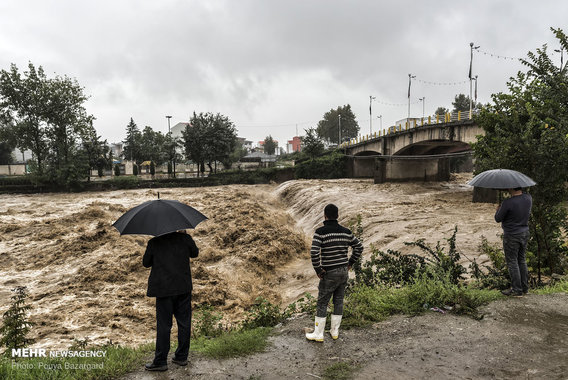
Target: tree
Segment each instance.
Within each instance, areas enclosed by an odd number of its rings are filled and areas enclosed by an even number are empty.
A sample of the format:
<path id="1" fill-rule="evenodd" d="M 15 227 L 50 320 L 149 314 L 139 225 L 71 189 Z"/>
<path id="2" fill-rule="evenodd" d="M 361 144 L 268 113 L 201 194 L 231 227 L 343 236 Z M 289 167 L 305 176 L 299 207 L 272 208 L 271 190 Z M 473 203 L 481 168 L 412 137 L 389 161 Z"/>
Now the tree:
<path id="1" fill-rule="evenodd" d="M 33 171 L 37 178 L 64 185 L 68 185 L 85 178 L 87 172 L 84 160 L 84 152 L 81 147 L 81 137 L 85 135 L 85 131 L 92 127 L 93 116 L 86 113 L 84 103 L 89 99 L 84 93 L 84 89 L 73 79 L 66 76 L 58 76 L 47 78 L 41 66 L 37 69 L 30 61 L 27 71 L 21 74 L 13 63 L 9 71 L 1 70 L 0 75 L 0 112 L 13 126 L 13 133 L 16 137 L 16 145 L 21 151 L 31 149 L 35 163 Z"/>
<path id="2" fill-rule="evenodd" d="M 99 177 L 102 177 L 104 167 L 108 166 L 107 157 L 108 153 L 110 150 L 106 140 L 100 142 L 100 136 L 97 135 L 95 129 L 91 126 L 82 137 L 83 143 L 83 149 L 88 163 L 89 173 L 88 180 L 90 180 L 90 170 L 97 169 Z"/>
<path id="3" fill-rule="evenodd" d="M 478 137 L 478 142 L 474 146 L 477 172 L 498 168 L 512 169 L 522 172 L 535 180 L 538 185 L 530 189 L 533 199 L 533 206 L 529 226 L 531 233 L 528 249 L 529 266 L 537 266 L 539 281 L 542 267 L 549 273 L 562 272 L 562 263 L 566 258 L 568 249 L 564 243 L 562 231 L 568 227 L 566 220 L 567 212 L 562 203 L 568 195 L 565 183 L 568 179 L 568 109 L 566 101 L 568 99 L 567 72 L 565 67 L 556 67 L 548 55 L 546 44 L 540 49 L 528 53 L 528 58 L 520 61 L 529 69 L 525 72 L 519 71 L 515 77 L 510 78 L 508 85 L 509 93 L 500 93 L 492 95 L 493 104 L 489 105 L 483 109 L 478 117 L 478 123 L 485 131 L 485 135 Z M 561 29 L 551 29 L 559 41 L 562 49 L 568 50 L 568 38 Z M 536 263 L 531 263 L 531 253 L 536 253 Z"/>
<path id="4" fill-rule="evenodd" d="M 123 157 L 128 160 L 138 163 L 141 163 L 143 159 L 142 155 L 141 144 L 141 140 L 142 136 L 138 127 L 132 117 L 126 128 L 126 139 L 122 142 L 124 143 L 123 152 Z"/>
<path id="5" fill-rule="evenodd" d="M 454 99 L 454 102 L 452 102 L 453 107 L 453 112 L 459 112 L 457 111 L 465 112 L 469 112 L 470 108 L 470 97 L 463 94 L 457 94 Z M 482 104 L 473 102 L 472 106 L 474 110 L 476 110 L 481 109 L 481 105 Z"/>
<path id="6" fill-rule="evenodd" d="M 273 155 L 274 154 L 277 147 L 277 143 L 274 140 L 271 135 L 268 135 L 264 140 L 264 152 L 269 155 Z"/>
<path id="7" fill-rule="evenodd" d="M 0 329 L 0 334 L 3 336 L 0 340 L 0 346 L 6 347 L 8 353 L 13 349 L 17 349 L 24 348 L 34 341 L 31 339 L 27 338 L 27 336 L 33 323 L 28 320 L 27 315 L 32 306 L 26 305 L 26 299 L 28 296 L 27 288 L 24 286 L 20 286 L 13 289 L 15 294 L 11 297 L 12 303 L 10 307 L 3 313 L 3 323 Z"/>
<path id="8" fill-rule="evenodd" d="M 324 152 L 324 145 L 322 141 L 317 134 L 315 128 L 310 128 L 306 130 L 305 129 L 306 135 L 301 138 L 302 146 L 302 152 L 309 156 L 312 159 Z"/>
<path id="9" fill-rule="evenodd" d="M 166 136 L 160 132 L 155 132 L 150 126 L 146 126 L 142 132 L 140 143 L 141 158 L 144 162 L 148 160 L 154 162 L 159 165 L 166 163 L 169 157 L 168 153 L 169 149 L 166 145 Z"/>
<path id="10" fill-rule="evenodd" d="M 317 133 L 320 138 L 331 143 L 339 141 L 339 116 L 341 116 L 341 140 L 353 138 L 357 136 L 359 131 L 359 126 L 349 104 L 342 107 L 340 106 L 336 109 L 332 109 L 324 114 L 322 120 L 318 122 L 317 129 Z"/>
<path id="11" fill-rule="evenodd" d="M 449 113 L 449 109 L 448 109 L 444 107 L 438 107 L 435 112 L 434 114 L 436 115 L 443 116 Z"/>
<path id="12" fill-rule="evenodd" d="M 189 124 L 182 133 L 182 138 L 186 156 L 199 165 L 202 173 L 206 162 L 211 172 L 216 171 L 216 162 L 222 162 L 225 166 L 229 165 L 229 159 L 236 145 L 237 140 L 235 126 L 227 117 L 220 114 L 204 113 L 197 114 L 194 112 Z M 215 170 L 211 165 L 215 164 Z"/>
<path id="13" fill-rule="evenodd" d="M 45 107 L 47 103 L 47 78 L 41 66 L 36 70 L 35 66 L 30 62 L 28 66 L 28 71 L 24 72 L 22 77 L 16 65 L 12 64 L 9 71 L 1 70 L 0 75 L 0 107 L 4 115 L 10 119 L 14 126 L 14 134 L 17 138 L 17 145 L 22 151 L 30 149 L 36 162 L 37 171 L 39 175 L 43 174 L 46 157 L 49 151 L 49 140 L 46 132 Z"/>

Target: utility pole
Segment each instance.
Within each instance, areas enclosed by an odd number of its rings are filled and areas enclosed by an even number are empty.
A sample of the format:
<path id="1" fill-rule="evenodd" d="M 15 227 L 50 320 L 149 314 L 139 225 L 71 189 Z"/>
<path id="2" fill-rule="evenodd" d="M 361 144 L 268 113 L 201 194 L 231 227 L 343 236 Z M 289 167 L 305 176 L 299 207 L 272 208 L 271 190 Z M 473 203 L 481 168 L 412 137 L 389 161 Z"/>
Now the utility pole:
<path id="1" fill-rule="evenodd" d="M 408 92 L 408 113 L 407 122 L 409 122 L 410 116 L 410 103 L 411 85 L 411 80 L 417 76 L 414 76 L 409 73 L 408 75 L 409 79 Z"/>
<path id="2" fill-rule="evenodd" d="M 470 119 L 472 116 L 473 105 L 472 92 L 472 79 L 473 81 L 472 71 L 473 51 L 479 49 L 480 46 L 478 46 L 474 47 L 474 43 L 472 41 L 470 44 L 470 64 L 469 71 L 470 91 Z"/>
<path id="3" fill-rule="evenodd" d="M 370 99 L 370 104 L 369 108 L 370 114 L 370 136 L 372 133 L 372 101 L 377 98 L 375 97 L 370 95 L 369 97 Z"/>
<path id="4" fill-rule="evenodd" d="M 338 117 L 338 127 L 339 133 L 338 148 L 341 143 L 341 114 L 339 114 Z"/>

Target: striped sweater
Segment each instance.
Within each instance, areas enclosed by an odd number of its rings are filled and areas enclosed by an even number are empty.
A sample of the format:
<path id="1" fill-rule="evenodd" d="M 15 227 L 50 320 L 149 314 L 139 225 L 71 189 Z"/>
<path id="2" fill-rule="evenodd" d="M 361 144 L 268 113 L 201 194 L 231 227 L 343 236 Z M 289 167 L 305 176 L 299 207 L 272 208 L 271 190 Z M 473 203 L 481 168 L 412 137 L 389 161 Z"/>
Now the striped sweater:
<path id="1" fill-rule="evenodd" d="M 337 220 L 325 220 L 324 225 L 316 230 L 312 240 L 311 253 L 312 266 L 319 275 L 323 270 L 329 270 L 344 266 L 351 265 L 361 257 L 363 251 L 363 247 L 360 241 L 354 236 L 350 230 L 338 224 Z M 352 254 L 350 258 L 348 256 L 348 247 L 352 246 Z"/>

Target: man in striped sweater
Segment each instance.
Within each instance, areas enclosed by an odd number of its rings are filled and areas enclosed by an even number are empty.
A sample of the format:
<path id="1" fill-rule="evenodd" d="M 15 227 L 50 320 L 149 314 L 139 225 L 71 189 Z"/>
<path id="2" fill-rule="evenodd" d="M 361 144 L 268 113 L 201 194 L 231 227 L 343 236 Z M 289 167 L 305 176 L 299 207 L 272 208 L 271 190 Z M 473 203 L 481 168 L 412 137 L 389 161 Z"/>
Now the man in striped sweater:
<path id="1" fill-rule="evenodd" d="M 317 309 L 313 333 L 306 333 L 306 339 L 323 342 L 324 331 L 326 320 L 328 303 L 332 296 L 334 308 L 331 318 L 331 326 L 330 333 L 333 339 L 337 339 L 343 311 L 343 300 L 348 277 L 348 271 L 351 267 L 362 255 L 363 247 L 361 243 L 350 230 L 338 224 L 338 208 L 332 204 L 328 204 L 324 209 L 324 225 L 316 229 L 311 246 L 311 256 L 312 264 L 319 279 Z M 348 256 L 348 247 L 352 247 L 351 257 Z"/>

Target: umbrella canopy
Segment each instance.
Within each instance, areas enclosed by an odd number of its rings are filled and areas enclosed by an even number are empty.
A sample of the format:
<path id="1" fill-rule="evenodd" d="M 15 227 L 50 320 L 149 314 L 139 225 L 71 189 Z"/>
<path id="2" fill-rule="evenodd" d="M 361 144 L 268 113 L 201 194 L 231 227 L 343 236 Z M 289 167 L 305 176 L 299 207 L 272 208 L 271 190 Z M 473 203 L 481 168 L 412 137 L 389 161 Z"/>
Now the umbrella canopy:
<path id="1" fill-rule="evenodd" d="M 208 218 L 192 207 L 178 201 L 172 200 L 162 200 L 158 199 L 145 202 L 131 209 L 121 216 L 113 225 L 119 231 L 121 235 L 130 234 L 137 234 L 158 236 L 179 230 L 191 228 L 195 228 L 200 222 Z"/>
<path id="2" fill-rule="evenodd" d="M 495 169 L 491 170 L 485 171 L 477 175 L 471 180 L 467 184 L 471 186 L 486 188 L 501 189 L 510 189 L 534 186 L 536 183 L 529 177 L 517 171 L 506 169 Z"/>

